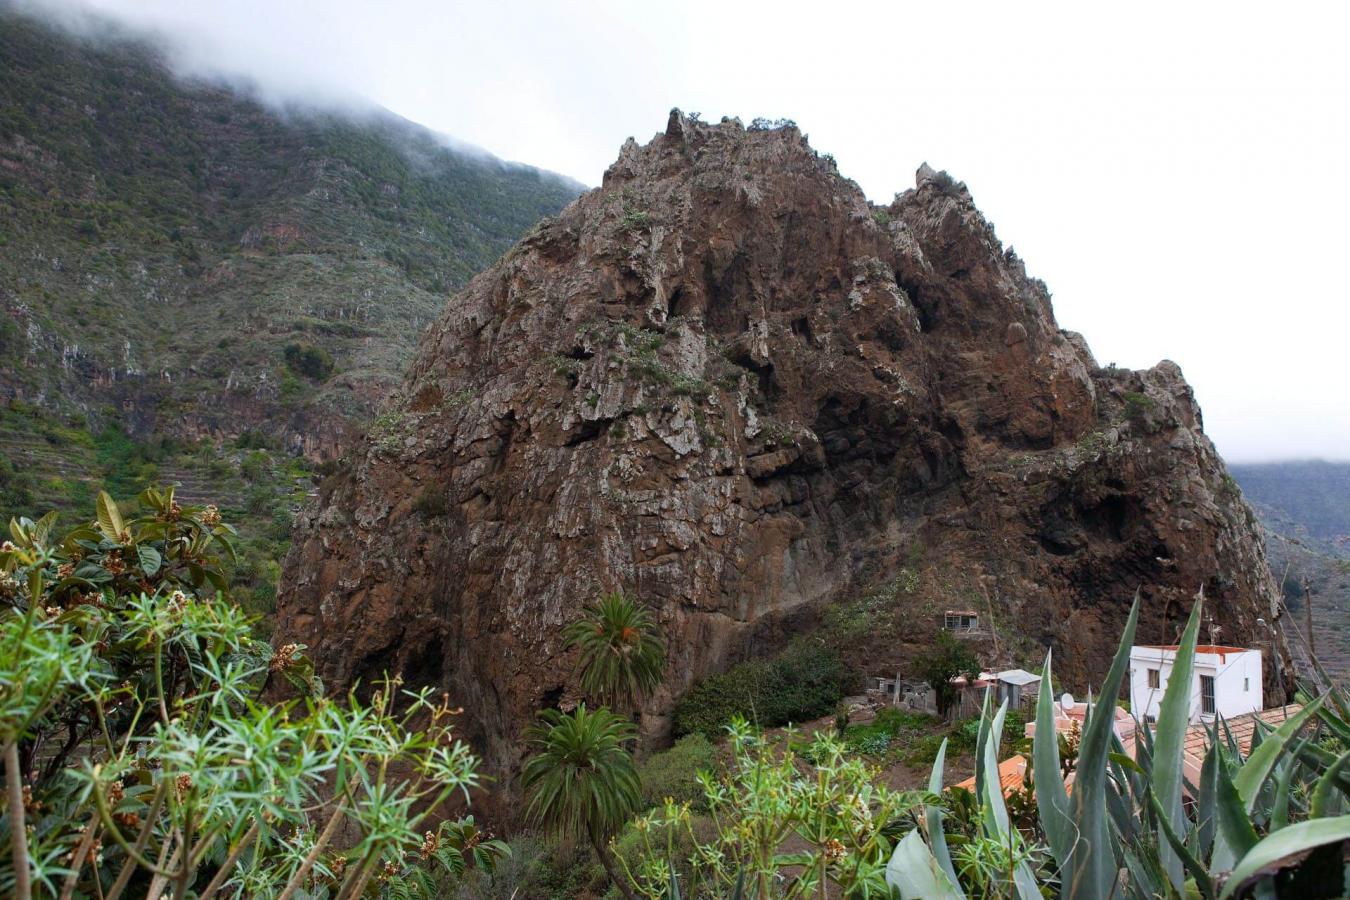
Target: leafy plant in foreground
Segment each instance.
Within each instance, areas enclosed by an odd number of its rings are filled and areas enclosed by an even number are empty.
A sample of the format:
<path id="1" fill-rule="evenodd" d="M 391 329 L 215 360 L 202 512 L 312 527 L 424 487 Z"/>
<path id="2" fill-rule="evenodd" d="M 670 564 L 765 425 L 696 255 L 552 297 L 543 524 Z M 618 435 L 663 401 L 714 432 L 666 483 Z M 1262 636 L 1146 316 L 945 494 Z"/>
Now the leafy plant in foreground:
<path id="1" fill-rule="evenodd" d="M 477 785 L 476 760 L 451 732 L 452 712 L 443 698 L 401 691 L 397 679 L 379 684 L 370 703 L 323 698 L 301 646 L 270 647 L 253 638 L 248 618 L 224 598 L 219 567 L 232 533 L 212 507 L 179 506 L 171 492 L 147 491 L 140 498 L 141 515 L 127 520 L 107 494 L 98 496 L 97 521 L 55 539 L 53 519 L 15 521 L 0 551 L 0 732 L 8 802 L 0 833 L 12 851 L 0 859 L 0 892 L 90 897 L 232 896 L 334 898 L 438 893 L 438 878 L 454 878 L 467 864 L 492 865 L 503 846 L 478 833 L 470 819 L 429 826 L 448 799 Z M 268 680 L 280 676 L 307 692 L 302 700 L 280 705 L 260 701 Z"/>
<path id="2" fill-rule="evenodd" d="M 818 732 L 805 754 L 814 764 L 793 752 L 791 738 L 784 749 L 769 743 L 742 719 L 729 728 L 732 762 L 723 776 L 701 773 L 706 800 L 716 831 L 711 841 L 694 832 L 690 804 L 670 803 L 637 819 L 635 825 L 645 842 L 640 867 L 627 873 L 636 890 L 646 898 L 743 896 L 792 898 L 820 896 L 888 897 L 883 871 L 897 835 L 896 822 L 919 811 L 927 795 L 917 792 L 895 792 L 875 783 L 879 771 L 845 752 L 842 741 L 824 731 Z M 687 860 L 676 860 L 673 855 L 677 830 L 695 849 Z M 665 838 L 665 843 L 651 841 L 653 835 Z"/>

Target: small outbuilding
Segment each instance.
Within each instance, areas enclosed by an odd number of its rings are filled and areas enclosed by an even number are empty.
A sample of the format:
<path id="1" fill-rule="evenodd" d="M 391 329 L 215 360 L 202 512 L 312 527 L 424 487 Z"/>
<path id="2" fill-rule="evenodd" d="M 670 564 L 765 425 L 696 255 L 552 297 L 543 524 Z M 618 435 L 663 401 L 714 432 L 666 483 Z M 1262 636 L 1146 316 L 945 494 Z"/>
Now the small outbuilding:
<path id="1" fill-rule="evenodd" d="M 1034 703 L 1040 687 L 1041 676 L 1021 669 L 1011 669 L 988 676 L 988 680 L 992 682 L 996 689 L 996 700 L 1000 702 L 1007 701 L 1009 707 L 1013 708 Z"/>
<path id="2" fill-rule="evenodd" d="M 978 612 L 971 610 L 949 610 L 944 612 L 943 624 L 944 630 L 955 633 L 974 633 L 980 630 Z"/>

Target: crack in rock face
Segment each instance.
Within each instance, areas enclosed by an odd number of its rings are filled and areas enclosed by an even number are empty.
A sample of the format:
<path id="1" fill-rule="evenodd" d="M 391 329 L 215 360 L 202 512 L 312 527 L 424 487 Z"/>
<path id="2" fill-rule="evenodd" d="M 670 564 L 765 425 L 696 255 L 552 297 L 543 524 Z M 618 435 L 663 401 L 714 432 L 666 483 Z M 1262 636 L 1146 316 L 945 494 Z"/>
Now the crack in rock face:
<path id="1" fill-rule="evenodd" d="M 873 610 L 879 621 L 904 617 L 894 642 L 859 646 L 860 663 L 903 667 L 906 649 L 932 639 L 945 602 L 986 608 L 1003 640 L 997 650 L 1033 662 L 1054 645 L 1057 675 L 1074 685 L 1101 680 L 1135 590 L 1143 597 L 1140 641 L 1171 641 L 1199 588 L 1228 640 L 1265 643 L 1271 695 L 1286 690 L 1286 651 L 1275 625 L 1276 592 L 1254 522 L 1207 438 L 1190 388 L 1170 361 L 1143 372 L 1098 367 L 1081 337 L 1057 328 L 1047 290 L 997 238 L 961 183 L 929 168 L 887 207 L 875 207 L 792 127 L 748 131 L 737 120 L 706 124 L 673 111 L 668 129 L 643 147 L 629 141 L 598 187 L 537 228 L 451 302 L 428 334 L 392 405 L 301 520 L 279 598 L 278 640 L 309 643 L 321 674 L 334 686 L 400 671 L 409 683 L 441 686 L 465 709 L 463 730 L 509 797 L 523 730 L 541 707 L 577 697 L 575 666 L 559 635 L 584 604 L 606 591 L 626 590 L 653 607 L 670 644 L 664 684 L 642 708 L 645 739 L 665 740 L 674 701 L 698 678 L 803 630 L 907 568 L 920 585 Z"/>

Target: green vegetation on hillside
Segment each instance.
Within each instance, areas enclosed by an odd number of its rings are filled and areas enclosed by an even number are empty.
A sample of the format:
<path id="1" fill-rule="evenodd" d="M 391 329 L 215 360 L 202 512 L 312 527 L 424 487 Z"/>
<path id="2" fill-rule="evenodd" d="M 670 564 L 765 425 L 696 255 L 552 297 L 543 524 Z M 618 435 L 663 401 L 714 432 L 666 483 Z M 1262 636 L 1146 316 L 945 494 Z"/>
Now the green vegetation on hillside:
<path id="1" fill-rule="evenodd" d="M 1308 535 L 1318 539 L 1331 540 L 1350 536 L 1350 463 L 1307 461 L 1236 465 L 1229 465 L 1229 470 L 1247 498 L 1259 506 L 1269 507 L 1291 523 L 1306 529 Z"/>
<path id="2" fill-rule="evenodd" d="M 269 434 L 277 449 L 331 457 L 359 428 L 402 376 L 421 332 L 441 313 L 450 293 L 495 260 L 535 223 L 575 198 L 581 186 L 551 174 L 450 147 L 442 138 L 378 108 L 351 115 L 293 108 L 283 113 L 222 87 L 173 78 L 157 51 L 110 26 L 94 40 L 60 32 L 0 8 L 0 311 L 0 401 L 23 400 L 62 428 L 70 418 L 91 435 L 125 431 L 144 446 L 210 433 L 230 440 L 247 430 Z M 0 500 L 16 509 L 47 482 L 123 476 L 121 470 L 79 473 L 87 453 L 17 455 L 0 445 Z M 244 496 L 222 491 L 213 498 L 244 507 Z"/>
<path id="3" fill-rule="evenodd" d="M 140 442 L 111 426 L 94 433 L 78 418 L 59 424 L 48 414 L 17 401 L 0 407 L 0 523 L 25 515 L 42 515 L 55 510 L 68 520 L 93 506 L 93 484 L 104 484 L 114 496 L 133 497 L 155 484 L 174 484 L 180 501 L 200 503 L 222 497 L 221 514 L 239 527 L 236 559 L 224 563 L 237 601 L 246 611 L 263 616 L 258 627 L 270 634 L 270 615 L 274 610 L 280 567 L 288 549 L 293 516 L 313 488 L 313 469 L 304 459 L 285 454 L 258 434 L 247 432 L 234 441 L 219 444 L 209 441 L 190 443 L 163 436 Z"/>
<path id="4" fill-rule="evenodd" d="M 802 639 L 769 658 L 748 660 L 697 682 L 677 703 L 674 714 L 674 730 L 677 735 L 697 733 L 713 739 L 720 737 L 735 719 L 740 718 L 755 722 L 761 728 L 813 720 L 830 712 L 857 679 L 848 669 L 839 654 L 827 647 Z"/>

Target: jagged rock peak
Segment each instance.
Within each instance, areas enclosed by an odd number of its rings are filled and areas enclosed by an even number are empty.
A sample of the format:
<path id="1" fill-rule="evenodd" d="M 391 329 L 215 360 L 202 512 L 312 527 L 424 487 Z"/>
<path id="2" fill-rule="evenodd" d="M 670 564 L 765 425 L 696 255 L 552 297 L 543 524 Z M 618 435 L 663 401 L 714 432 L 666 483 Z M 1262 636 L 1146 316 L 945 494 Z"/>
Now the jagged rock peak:
<path id="1" fill-rule="evenodd" d="M 396 402 L 300 523 L 279 602 L 279 638 L 311 644 L 325 676 L 340 684 L 393 668 L 412 681 L 442 685 L 466 710 L 466 729 L 508 790 L 522 731 L 538 708 L 576 698 L 575 670 L 559 634 L 586 601 L 607 590 L 628 590 L 653 607 L 670 640 L 667 679 L 642 710 L 649 740 L 667 733 L 672 702 L 698 677 L 767 647 L 877 588 L 851 652 L 862 666 L 893 673 L 937 632 L 943 608 L 980 607 L 1000 634 L 991 663 L 1032 665 L 1054 644 L 1058 674 L 1074 685 L 1100 677 L 1136 589 L 1145 598 L 1140 640 L 1168 640 L 1201 584 L 1228 639 L 1266 640 L 1276 594 L 1252 520 L 1205 435 L 1191 390 L 1172 363 L 1141 372 L 1098 368 L 1081 336 L 1057 328 L 1046 289 L 1000 242 L 962 184 L 926 166 L 889 206 L 874 206 L 788 123 L 705 123 L 677 112 L 648 144 L 626 143 L 601 185 L 538 228 L 453 300 L 425 338 Z M 1274 641 L 1269 689 L 1281 689 L 1283 649 Z"/>

